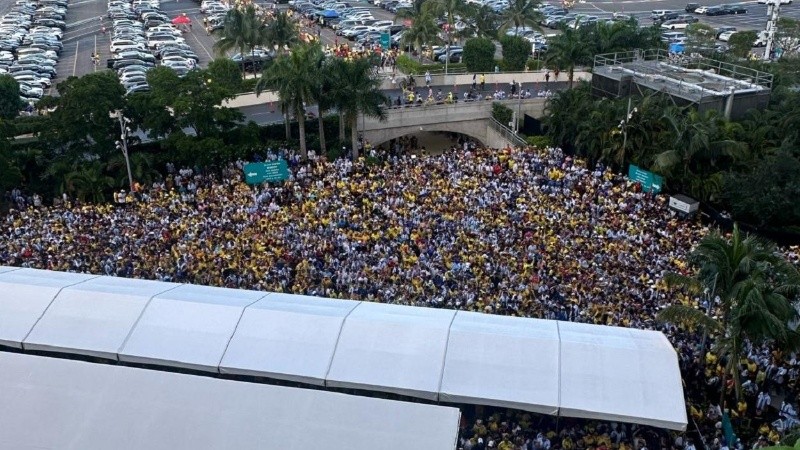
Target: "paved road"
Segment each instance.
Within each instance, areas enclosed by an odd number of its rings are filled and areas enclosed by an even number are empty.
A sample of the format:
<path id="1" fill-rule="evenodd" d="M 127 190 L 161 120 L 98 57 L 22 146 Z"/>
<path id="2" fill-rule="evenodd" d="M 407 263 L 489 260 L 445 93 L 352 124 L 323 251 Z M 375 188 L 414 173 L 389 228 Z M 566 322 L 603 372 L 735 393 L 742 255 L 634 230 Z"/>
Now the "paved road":
<path id="1" fill-rule="evenodd" d="M 600 0 L 594 1 L 588 0 L 582 3 L 577 3 L 572 12 L 595 15 L 599 17 L 608 17 L 615 12 L 629 14 L 639 18 L 641 24 L 651 24 L 650 14 L 653 9 L 683 10 L 688 2 L 683 0 L 632 0 L 614 1 Z M 741 30 L 764 30 L 767 21 L 766 5 L 761 5 L 754 1 L 747 1 L 743 2 L 731 2 L 731 4 L 741 4 L 746 6 L 748 10 L 747 14 L 731 16 L 716 16 L 710 17 L 702 15 L 696 16 L 703 22 L 715 27 L 723 25 L 735 26 Z M 800 2 L 796 2 L 790 5 L 781 5 L 781 16 L 800 19 Z M 726 2 L 722 1 L 694 0 L 702 5 L 718 5 Z"/>

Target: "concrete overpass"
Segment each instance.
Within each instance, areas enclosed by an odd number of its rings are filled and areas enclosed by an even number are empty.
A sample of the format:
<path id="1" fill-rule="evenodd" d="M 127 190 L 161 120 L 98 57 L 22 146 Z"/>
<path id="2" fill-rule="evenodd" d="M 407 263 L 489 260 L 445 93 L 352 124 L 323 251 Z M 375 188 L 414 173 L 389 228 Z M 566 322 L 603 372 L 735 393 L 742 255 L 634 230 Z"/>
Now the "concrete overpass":
<path id="1" fill-rule="evenodd" d="M 492 118 L 492 105 L 494 101 L 485 100 L 473 102 L 461 102 L 450 105 L 414 106 L 387 110 L 387 121 L 382 121 L 372 118 L 363 118 L 358 121 L 364 137 L 374 145 L 379 145 L 390 140 L 421 131 L 435 131 L 460 133 L 471 137 L 490 147 L 499 148 L 509 145 L 519 145 L 520 141 Z M 497 101 L 513 110 L 539 118 L 543 116 L 546 98 L 532 98 L 530 99 Z"/>

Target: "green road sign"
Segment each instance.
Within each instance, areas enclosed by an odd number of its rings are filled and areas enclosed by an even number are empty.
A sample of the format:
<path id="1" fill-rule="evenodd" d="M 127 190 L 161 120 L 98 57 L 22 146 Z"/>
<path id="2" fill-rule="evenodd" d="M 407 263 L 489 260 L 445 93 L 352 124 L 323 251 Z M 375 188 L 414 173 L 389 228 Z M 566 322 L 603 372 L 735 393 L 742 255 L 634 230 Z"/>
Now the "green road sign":
<path id="1" fill-rule="evenodd" d="M 390 45 L 390 34 L 388 33 L 382 33 L 380 36 L 380 40 L 381 46 L 384 50 L 389 49 Z"/>
<path id="2" fill-rule="evenodd" d="M 663 184 L 663 178 L 656 174 L 642 169 L 635 165 L 631 164 L 629 167 L 628 177 L 634 182 L 641 183 L 643 191 L 647 192 L 658 193 L 660 192 Z"/>
<path id="3" fill-rule="evenodd" d="M 289 178 L 289 173 L 287 163 L 284 159 L 262 163 L 250 163 L 245 165 L 243 169 L 246 183 L 249 184 L 259 184 L 265 182 L 275 182 L 285 180 Z"/>

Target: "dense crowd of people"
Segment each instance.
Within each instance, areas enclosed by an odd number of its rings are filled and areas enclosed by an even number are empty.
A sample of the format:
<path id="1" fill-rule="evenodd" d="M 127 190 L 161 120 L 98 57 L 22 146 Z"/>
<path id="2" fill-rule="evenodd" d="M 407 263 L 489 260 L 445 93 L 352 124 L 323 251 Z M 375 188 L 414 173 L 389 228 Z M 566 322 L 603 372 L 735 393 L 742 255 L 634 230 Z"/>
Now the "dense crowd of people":
<path id="1" fill-rule="evenodd" d="M 254 187 L 242 183 L 242 161 L 214 174 L 169 167 L 163 180 L 133 194 L 123 192 L 114 204 L 83 204 L 66 196 L 51 207 L 16 190 L 6 195 L 15 207 L 0 220 L 0 265 L 8 265 L 372 301 L 661 330 L 671 339 L 679 354 L 693 420 L 705 432 L 701 440 L 715 450 L 744 449 L 744 443 L 726 442 L 718 424 L 724 408 L 738 424 L 748 423 L 767 439 L 795 422 L 800 364 L 794 355 L 775 354 L 767 347 L 752 347 L 741 365 L 746 401 L 719 405 L 720 374 L 724 363 L 701 351 L 700 336 L 654 322 L 657 310 L 676 301 L 706 309 L 710 300 L 669 292 L 662 277 L 668 271 L 689 274 L 685 255 L 710 229 L 698 221 L 681 219 L 667 208 L 665 197 L 642 192 L 640 186 L 600 165 L 592 168 L 554 148 L 487 149 L 467 143 L 443 154 L 414 157 L 390 149 L 382 163 L 341 159 L 332 162 L 312 155 L 305 163 L 285 149 L 267 152 L 264 159 L 288 158 L 293 174 L 285 183 Z M 666 449 L 694 450 L 691 439 L 676 435 L 645 440 L 625 425 L 592 423 L 548 428 L 521 412 L 496 412 L 465 427 L 460 447 L 467 449 L 639 450 L 659 446 Z M 784 403 L 778 408 L 763 396 L 780 396 Z M 789 249 L 788 256 L 798 263 L 798 249 Z"/>

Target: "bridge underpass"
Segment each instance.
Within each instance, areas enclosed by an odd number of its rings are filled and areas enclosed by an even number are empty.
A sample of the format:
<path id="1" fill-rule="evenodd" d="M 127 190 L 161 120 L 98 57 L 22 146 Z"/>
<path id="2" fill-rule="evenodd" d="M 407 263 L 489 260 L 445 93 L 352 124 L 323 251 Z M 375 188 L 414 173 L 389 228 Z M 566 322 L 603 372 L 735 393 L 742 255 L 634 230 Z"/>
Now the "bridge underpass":
<path id="1" fill-rule="evenodd" d="M 386 121 L 380 121 L 370 117 L 360 119 L 359 124 L 364 138 L 374 145 L 378 146 L 393 139 L 422 132 L 449 132 L 463 134 L 481 142 L 488 147 L 501 148 L 510 145 L 520 145 L 519 139 L 495 121 L 492 117 L 492 105 L 495 101 L 478 101 L 445 105 L 417 106 L 390 109 L 386 111 Z M 520 99 L 497 101 L 515 111 L 519 109 L 520 113 L 539 118 L 543 116 L 546 99 L 542 98 Z"/>

